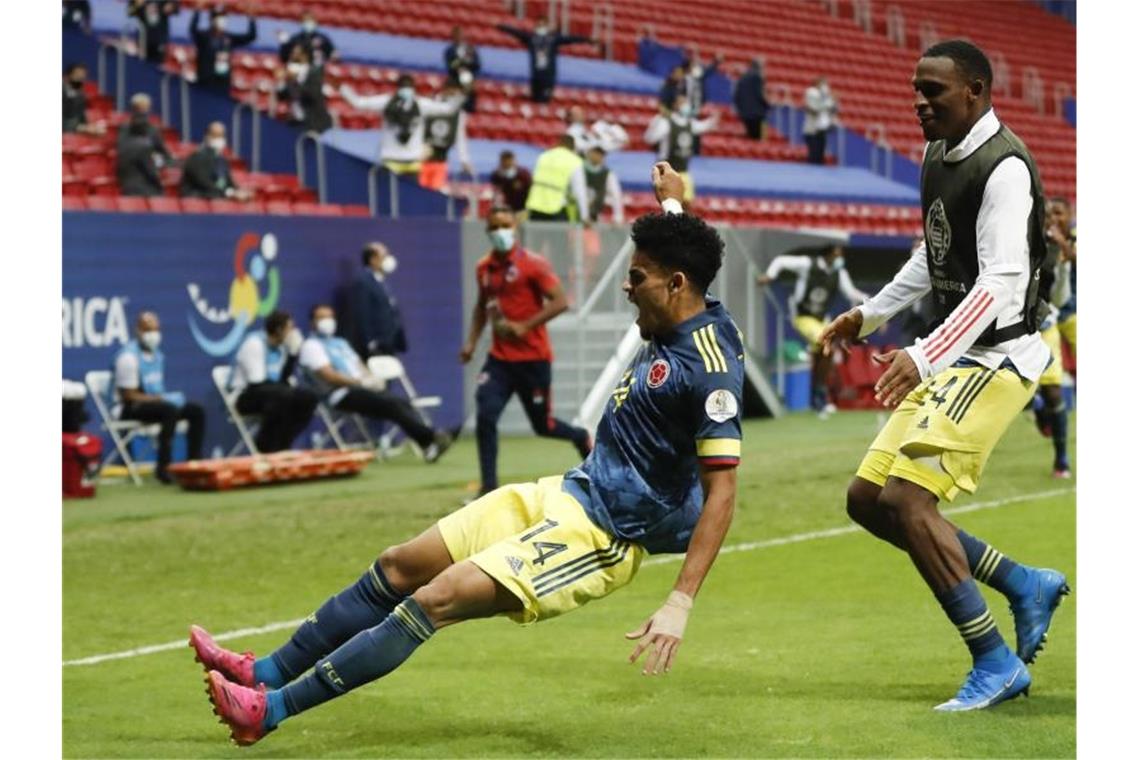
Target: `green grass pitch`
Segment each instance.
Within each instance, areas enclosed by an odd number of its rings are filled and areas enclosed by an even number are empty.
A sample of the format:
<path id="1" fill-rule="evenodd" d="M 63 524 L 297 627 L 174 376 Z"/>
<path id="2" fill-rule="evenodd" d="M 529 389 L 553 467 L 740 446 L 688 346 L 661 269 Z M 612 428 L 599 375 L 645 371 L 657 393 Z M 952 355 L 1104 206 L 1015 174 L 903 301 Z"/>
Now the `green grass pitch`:
<path id="1" fill-rule="evenodd" d="M 468 756 L 629 757 L 1073 757 L 1076 751 L 1075 624 L 1075 498 L 1071 483 L 1050 479 L 1051 449 L 1026 416 L 1016 420 L 991 459 L 978 494 L 961 497 L 951 508 L 982 504 L 951 518 L 1017 559 L 1067 572 L 1074 589 L 1054 620 L 1048 647 L 1032 668 L 1032 695 L 981 713 L 938 715 L 930 707 L 953 695 L 969 667 L 965 648 L 904 554 L 857 531 L 810 537 L 805 535 L 849 526 L 843 503 L 845 486 L 876 429 L 875 413 L 847 413 L 825 421 L 803 415 L 747 423 L 736 516 L 723 553 L 700 592 L 673 673 L 649 679 L 625 661 L 632 647 L 623 637 L 662 603 L 680 566 L 673 560 L 646 564 L 632 585 L 567 616 L 525 629 L 499 618 L 447 628 L 391 676 L 288 722 L 253 749 L 237 750 L 210 711 L 199 667 L 186 647 L 63 669 L 63 741 L 68 757 L 449 757 Z M 193 621 L 217 633 L 301 618 L 358 577 L 382 548 L 413 535 L 458 505 L 476 469 L 474 441 L 467 437 L 435 467 L 406 456 L 371 466 L 356 479 L 213 494 L 104 485 L 95 501 L 67 502 L 64 509 L 64 661 L 181 640 Z M 499 462 L 504 483 L 562 472 L 574 463 L 570 445 L 531 438 L 505 439 Z M 290 633 L 282 630 L 232 640 L 226 645 L 266 654 Z M 985 592 L 1003 633 L 1012 644 L 1012 623 L 1003 599 Z"/>

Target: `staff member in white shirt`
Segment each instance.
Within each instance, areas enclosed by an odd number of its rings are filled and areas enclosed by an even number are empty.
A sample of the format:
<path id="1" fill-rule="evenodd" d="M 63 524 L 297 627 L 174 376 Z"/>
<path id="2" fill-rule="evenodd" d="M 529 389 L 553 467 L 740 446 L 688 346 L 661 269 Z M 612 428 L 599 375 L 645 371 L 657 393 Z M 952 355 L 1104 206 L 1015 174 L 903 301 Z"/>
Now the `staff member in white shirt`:
<path id="1" fill-rule="evenodd" d="M 288 381 L 297 361 L 297 355 L 303 339 L 289 314 L 281 310 L 275 310 L 266 317 L 264 331 L 253 332 L 243 341 L 236 355 L 231 384 L 234 389 L 241 389 L 236 401 L 237 410 L 244 415 L 259 415 L 261 419 L 255 441 L 259 453 L 270 453 L 290 449 L 293 441 L 309 424 L 319 399 L 311 390 L 290 385 Z"/>
<path id="2" fill-rule="evenodd" d="M 931 290 L 940 325 L 911 346 L 876 358 L 889 367 L 875 387 L 878 400 L 896 409 L 871 446 L 847 492 L 848 513 L 872 534 L 906 551 L 970 650 L 973 666 L 957 695 L 934 709 L 941 711 L 980 710 L 1027 692 L 1031 681 L 1027 668 L 1044 643 L 1054 610 L 1069 589 L 1064 575 L 1058 571 L 1025 566 L 947 521 L 938 511 L 939 502 L 976 489 L 988 457 L 1006 429 L 1031 398 L 1051 355 L 1039 333 L 1040 271 L 1046 255 L 1044 235 L 1045 201 L 1035 161 L 1022 141 L 998 120 L 991 103 L 992 69 L 984 53 L 966 40 L 951 40 L 925 50 L 913 77 L 915 112 L 928 143 L 922 167 L 921 191 L 926 241 L 881 293 L 833 321 L 820 337 L 824 346 L 864 336 Z M 1017 636 L 1016 654 L 1007 647 L 974 579 L 991 586 L 1008 598 Z"/>
<path id="3" fill-rule="evenodd" d="M 312 308 L 311 317 L 314 331 L 301 345 L 299 361 L 306 379 L 329 406 L 346 413 L 356 413 L 375 420 L 392 422 L 403 430 L 419 447 L 427 463 L 434 463 L 454 442 L 455 433 L 434 430 L 425 424 L 408 399 L 385 392 L 382 385 L 370 374 L 349 342 L 336 335 L 337 322 L 333 308 L 326 304 L 318 304 Z"/>
<path id="4" fill-rule="evenodd" d="M 461 93 L 449 99 L 441 101 L 416 95 L 414 78 L 407 74 L 401 74 L 397 81 L 396 93 L 367 96 L 358 95 L 353 88 L 346 84 L 341 84 L 340 93 L 354 109 L 380 112 L 383 117 L 380 140 L 379 159 L 392 173 L 419 176 L 425 151 L 425 121 L 427 117 L 452 115 L 463 105 L 463 97 Z"/>
<path id="5" fill-rule="evenodd" d="M 804 95 L 805 118 L 803 128 L 804 138 L 808 148 L 808 163 L 824 164 L 828 134 L 837 125 L 838 104 L 825 77 L 820 77 L 815 85 L 806 89 Z"/>

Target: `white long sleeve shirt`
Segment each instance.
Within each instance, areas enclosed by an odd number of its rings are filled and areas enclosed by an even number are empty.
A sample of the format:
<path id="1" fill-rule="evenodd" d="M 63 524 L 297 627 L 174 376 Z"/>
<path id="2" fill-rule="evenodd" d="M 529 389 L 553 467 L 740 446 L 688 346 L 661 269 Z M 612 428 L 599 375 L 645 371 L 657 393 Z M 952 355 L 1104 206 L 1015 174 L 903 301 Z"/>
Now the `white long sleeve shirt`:
<path id="1" fill-rule="evenodd" d="M 614 223 L 624 223 L 624 197 L 621 185 L 616 173 L 611 169 L 608 173 L 606 182 L 605 195 L 603 202 L 603 208 L 608 205 L 611 210 Z M 571 176 L 571 187 L 580 182 L 587 197 L 587 212 L 588 210 L 588 191 L 586 183 L 586 161 Z"/>
<path id="2" fill-rule="evenodd" d="M 813 263 L 825 270 L 829 269 L 826 261 L 820 257 L 812 257 L 800 255 L 779 255 L 770 262 L 766 272 L 767 277 L 775 279 L 784 271 L 793 272 L 797 278 L 789 303 L 793 313 L 805 296 L 807 282 Z M 849 274 L 845 268 L 841 268 L 838 273 L 838 286 L 841 293 L 854 305 L 867 299 L 867 295 L 854 286 Z"/>
<path id="3" fill-rule="evenodd" d="M 398 139 L 398 129 L 386 123 L 381 128 L 379 151 L 379 161 L 418 162 L 423 160 L 425 153 L 425 121 L 428 116 L 449 116 L 462 106 L 463 98 L 460 96 L 450 100 L 441 101 L 426 97 L 416 97 L 419 112 L 419 116 L 413 126 L 409 140 L 401 145 Z M 358 94 L 349 86 L 341 86 L 341 93 L 347 102 L 356 110 L 383 112 L 394 95 L 390 94 L 363 96 Z M 464 130 L 463 146 L 460 156 L 466 151 L 466 139 Z"/>
<path id="4" fill-rule="evenodd" d="M 643 138 L 648 145 L 657 145 L 658 159 L 666 159 L 669 151 L 670 120 L 680 127 L 684 126 L 687 117 L 683 117 L 673 112 L 668 116 L 659 114 L 653 117 L 646 129 Z M 700 135 L 710 131 L 716 127 L 718 120 L 716 116 L 701 120 L 691 119 L 691 128 L 694 135 Z"/>
<path id="5" fill-rule="evenodd" d="M 964 357 L 994 370 L 1008 358 L 1023 377 L 1036 382 L 1047 365 L 1051 354 L 1037 332 L 985 348 L 972 345 L 995 320 L 999 329 L 1022 320 L 1029 277 L 1029 241 L 1026 233 L 1033 203 L 1028 166 L 1018 158 L 1011 157 L 1001 161 L 988 178 L 975 228 L 980 273 L 969 293 L 938 328 L 906 349 L 924 380 Z M 921 244 L 887 287 L 859 307 L 864 319 L 860 337 L 866 336 L 899 312 L 932 290 L 926 259 L 926 243 Z M 977 122 L 964 139 L 944 156 L 947 162 L 958 162 L 968 157 L 999 130 L 1000 123 L 992 109 Z"/>

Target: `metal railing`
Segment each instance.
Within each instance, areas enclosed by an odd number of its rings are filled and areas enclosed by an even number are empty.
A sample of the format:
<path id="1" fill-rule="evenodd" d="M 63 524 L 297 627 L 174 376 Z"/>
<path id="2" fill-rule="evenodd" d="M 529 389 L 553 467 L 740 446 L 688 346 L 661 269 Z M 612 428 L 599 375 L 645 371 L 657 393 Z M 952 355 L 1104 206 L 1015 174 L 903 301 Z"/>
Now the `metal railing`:
<path id="1" fill-rule="evenodd" d="M 873 27 L 872 14 L 870 0 L 853 0 L 852 4 L 853 8 L 853 22 L 869 34 L 873 32 Z"/>
<path id="2" fill-rule="evenodd" d="M 231 131 L 234 154 L 240 156 L 243 148 L 242 127 L 241 115 L 245 112 L 249 112 L 250 120 L 250 150 L 249 159 L 251 172 L 259 172 L 261 167 L 261 123 L 260 114 L 256 107 L 254 97 L 251 92 L 249 102 L 236 102 L 231 119 Z"/>
<path id="3" fill-rule="evenodd" d="M 324 146 L 320 140 L 318 133 L 309 131 L 299 136 L 295 144 L 295 155 L 296 175 L 301 186 L 306 186 L 306 177 L 304 149 L 305 143 L 311 141 L 315 147 L 317 170 L 317 187 L 318 201 L 323 204 L 327 202 L 327 194 Z"/>
<path id="4" fill-rule="evenodd" d="M 1055 82 L 1053 93 L 1054 97 L 1054 107 L 1058 119 L 1064 120 L 1064 109 L 1065 99 L 1073 97 L 1073 91 L 1071 86 L 1065 82 Z"/>
<path id="5" fill-rule="evenodd" d="M 872 143 L 870 155 L 870 171 L 890 178 L 893 167 L 893 151 L 888 141 L 886 127 L 881 122 L 867 126 L 866 136 Z"/>
<path id="6" fill-rule="evenodd" d="M 380 163 L 375 163 L 370 167 L 367 177 L 367 183 L 369 210 L 371 216 L 379 216 L 379 192 L 376 180 L 380 173 L 385 167 Z M 389 171 L 388 175 L 389 191 L 389 216 L 393 219 L 399 219 L 399 192 L 398 179 L 395 174 Z M 454 208 L 449 206 L 448 212 L 449 220 L 454 213 Z"/>
<path id="7" fill-rule="evenodd" d="M 570 27 L 570 0 L 549 0 L 548 7 L 548 18 L 553 26 L 563 34 L 568 34 Z"/>
<path id="8" fill-rule="evenodd" d="M 614 50 L 614 13 L 612 4 L 606 3 L 593 6 L 593 14 L 592 37 L 602 42 L 604 56 L 606 60 L 613 60 Z"/>
<path id="9" fill-rule="evenodd" d="M 886 36 L 888 41 L 899 47 L 906 48 L 906 29 L 905 18 L 899 6 L 895 5 L 888 6 L 885 20 L 886 24 Z"/>

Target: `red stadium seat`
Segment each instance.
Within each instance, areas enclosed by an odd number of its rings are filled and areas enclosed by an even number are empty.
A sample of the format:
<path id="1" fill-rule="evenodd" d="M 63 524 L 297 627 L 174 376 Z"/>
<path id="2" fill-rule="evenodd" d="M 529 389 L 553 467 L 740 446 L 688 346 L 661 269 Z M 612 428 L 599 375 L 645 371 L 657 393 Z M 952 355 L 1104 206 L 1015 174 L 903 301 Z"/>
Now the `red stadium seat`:
<path id="1" fill-rule="evenodd" d="M 91 211 L 96 211 L 113 212 L 118 210 L 117 205 L 117 199 L 114 197 L 94 196 L 87 197 L 87 209 Z"/>
<path id="2" fill-rule="evenodd" d="M 182 210 L 179 198 L 163 197 L 153 197 L 146 199 L 150 210 L 157 213 L 181 213 Z"/>
<path id="3" fill-rule="evenodd" d="M 267 201 L 265 204 L 266 213 L 272 215 L 279 215 L 288 216 L 292 215 L 292 205 L 287 201 Z"/>
<path id="4" fill-rule="evenodd" d="M 187 213 L 203 214 L 210 213 L 211 209 L 210 205 L 211 201 L 199 198 L 182 198 L 180 203 L 182 212 Z"/>
<path id="5" fill-rule="evenodd" d="M 147 202 L 147 198 L 131 196 L 121 196 L 116 199 L 116 207 L 118 211 L 129 213 L 146 212 L 150 210 Z"/>
<path id="6" fill-rule="evenodd" d="M 86 198 L 75 196 L 64 196 L 62 199 L 62 206 L 64 211 L 80 211 L 88 209 L 87 208 Z"/>

